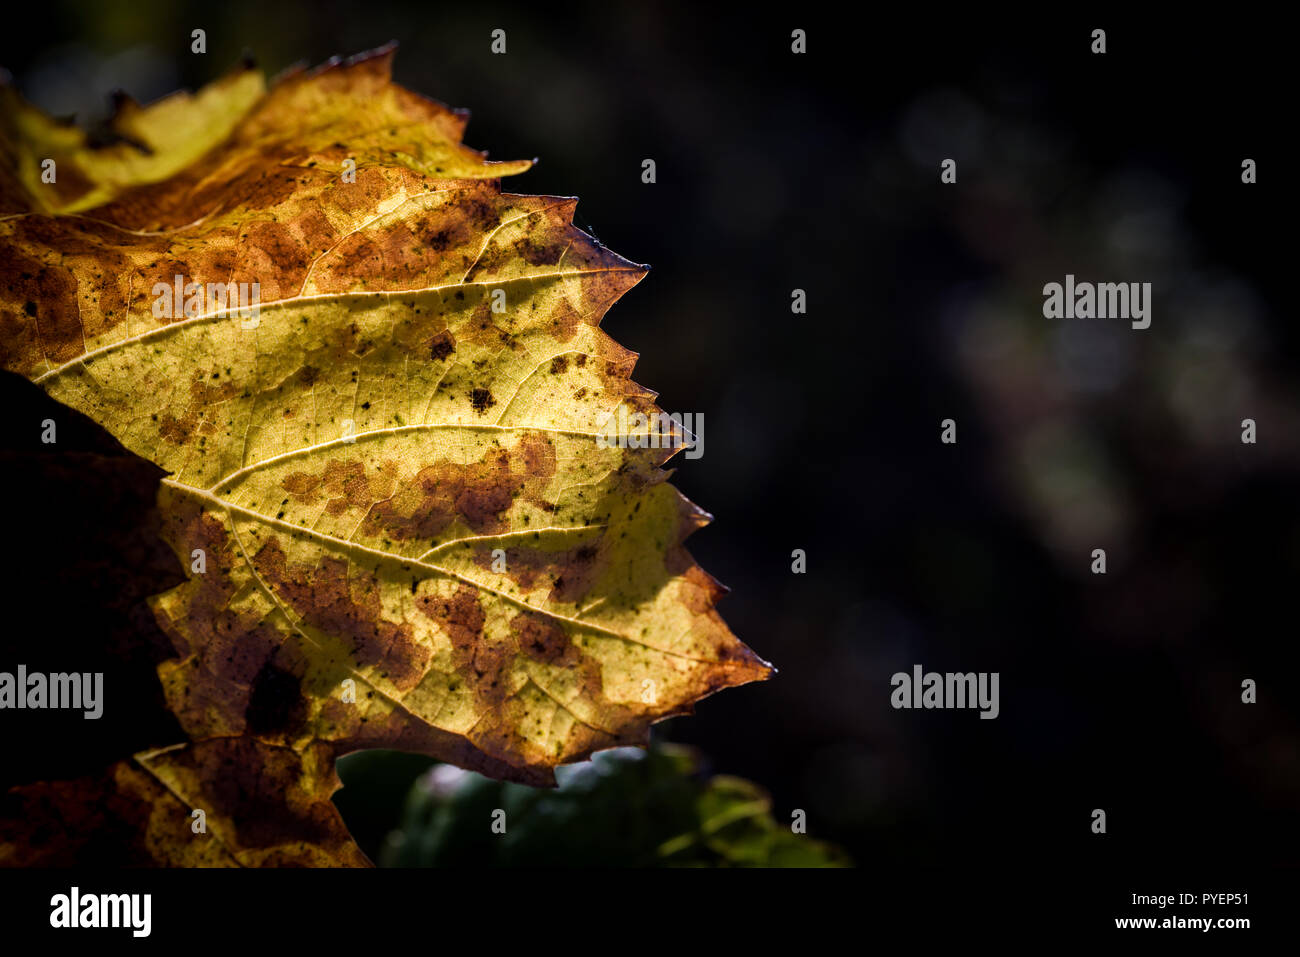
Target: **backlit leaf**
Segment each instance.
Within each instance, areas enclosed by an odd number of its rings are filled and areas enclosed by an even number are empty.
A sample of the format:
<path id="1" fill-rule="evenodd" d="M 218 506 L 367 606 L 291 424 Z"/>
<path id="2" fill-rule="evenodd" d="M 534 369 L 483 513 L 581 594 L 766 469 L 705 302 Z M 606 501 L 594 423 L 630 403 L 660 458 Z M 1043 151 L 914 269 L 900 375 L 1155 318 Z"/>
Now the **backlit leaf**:
<path id="1" fill-rule="evenodd" d="M 263 85 L 259 74 L 241 70 L 197 94 L 118 110 L 115 143 L 93 145 L 5 91 L 0 187 L 0 362 L 100 424 L 127 448 L 165 470 L 158 501 L 166 537 L 190 579 L 152 603 L 177 655 L 158 668 L 167 701 L 187 736 L 110 768 L 102 778 L 19 789 L 30 813 L 116 801 L 138 853 L 158 863 L 364 864 L 329 801 L 337 756 L 372 746 L 417 751 L 505 780 L 552 785 L 554 767 L 613 746 L 646 742 L 649 725 L 720 689 L 767 677 L 771 669 L 735 638 L 713 609 L 722 589 L 685 552 L 681 541 L 709 518 L 664 481 L 671 447 L 633 447 L 655 435 L 653 394 L 629 380 L 635 357 L 598 328 L 607 309 L 646 274 L 571 225 L 576 199 L 502 193 L 498 177 L 526 171 L 528 162 L 494 163 L 460 144 L 466 117 L 390 83 L 391 49 Z M 60 861 L 68 846 L 3 831 L 0 862 Z M 603 426 L 621 408 L 638 438 L 620 445 L 598 442 Z M 228 290 L 257 285 L 258 313 L 222 310 Z M 207 834 L 191 832 L 190 809 L 205 809 Z M 41 182 L 41 160 L 56 159 L 57 183 Z M 169 288 L 180 292 L 171 316 L 157 304 Z"/>

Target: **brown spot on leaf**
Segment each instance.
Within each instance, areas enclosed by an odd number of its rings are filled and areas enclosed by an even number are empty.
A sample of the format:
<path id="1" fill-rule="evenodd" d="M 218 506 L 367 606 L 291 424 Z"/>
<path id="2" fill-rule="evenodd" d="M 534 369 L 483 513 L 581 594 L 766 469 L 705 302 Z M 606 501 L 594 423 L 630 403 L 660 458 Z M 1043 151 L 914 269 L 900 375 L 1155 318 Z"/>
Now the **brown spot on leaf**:
<path id="1" fill-rule="evenodd" d="M 512 547 L 510 560 L 507 566 L 507 575 L 526 592 L 534 590 L 540 583 L 551 586 L 546 601 L 559 604 L 579 604 L 608 566 L 608 556 L 602 553 L 597 542 L 588 542 L 573 548 L 554 551 L 531 548 L 524 544 Z M 475 553 L 474 562 L 485 570 L 491 569 L 494 561 L 490 547 L 484 545 Z"/>
<path id="2" fill-rule="evenodd" d="M 301 501 L 308 503 L 316 499 L 315 491 L 321 486 L 321 476 L 314 476 L 304 472 L 296 472 L 284 478 L 281 483 L 282 488 Z"/>
<path id="3" fill-rule="evenodd" d="M 582 656 L 568 634 L 556 621 L 532 612 L 524 612 L 512 619 L 510 623 L 511 630 L 516 636 L 521 651 L 531 657 L 546 664 L 565 666 L 571 666 L 577 663 Z"/>
<path id="4" fill-rule="evenodd" d="M 558 341 L 563 342 L 570 342 L 575 335 L 579 326 L 582 322 L 582 317 L 570 304 L 567 299 L 562 299 L 551 314 L 550 321 Z"/>
<path id="5" fill-rule="evenodd" d="M 431 655 L 431 650 L 416 641 L 410 623 L 392 621 L 384 617 L 380 594 L 380 581 L 374 573 L 360 568 L 341 558 L 325 557 L 315 564 L 289 564 L 278 541 L 272 538 L 254 555 L 253 562 L 259 574 L 284 602 L 306 622 L 329 637 L 340 641 L 342 648 L 357 665 L 380 668 L 381 676 L 403 691 L 413 688 L 423 675 Z"/>
<path id="6" fill-rule="evenodd" d="M 432 338 L 430 346 L 430 358 L 436 361 L 445 360 L 455 349 L 455 340 L 449 331 L 444 331 Z"/>
<path id="7" fill-rule="evenodd" d="M 486 618 L 478 599 L 478 590 L 462 583 L 450 599 L 424 595 L 417 598 L 417 605 L 424 614 L 440 624 L 449 634 L 454 648 L 461 654 L 471 648 L 480 640 Z"/>
<path id="8" fill-rule="evenodd" d="M 484 707 L 494 707 L 502 702 L 507 694 L 507 674 L 516 649 L 508 642 L 488 640 L 484 635 L 485 615 L 480 603 L 477 589 L 461 584 L 451 599 L 423 596 L 416 600 L 423 613 L 436 622 L 448 633 L 452 644 L 452 664 L 457 673 L 465 676 Z"/>
<path id="9" fill-rule="evenodd" d="M 302 695 L 298 677 L 268 661 L 253 681 L 246 710 L 247 728 L 252 734 L 263 734 L 297 728 L 303 719 L 306 709 L 306 702 Z"/>
<path id="10" fill-rule="evenodd" d="M 515 250 L 521 258 L 533 266 L 550 265 L 556 265 L 560 260 L 568 243 L 558 241 L 539 246 L 527 239 L 522 239 L 515 244 Z"/>

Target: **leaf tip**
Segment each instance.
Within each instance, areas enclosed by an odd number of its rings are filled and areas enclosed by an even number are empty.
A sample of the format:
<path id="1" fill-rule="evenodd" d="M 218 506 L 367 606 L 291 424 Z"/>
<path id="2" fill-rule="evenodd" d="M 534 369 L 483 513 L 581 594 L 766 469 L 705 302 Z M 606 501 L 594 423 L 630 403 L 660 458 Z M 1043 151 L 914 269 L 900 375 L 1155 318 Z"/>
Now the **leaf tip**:
<path id="1" fill-rule="evenodd" d="M 392 39 L 374 49 L 357 54 L 347 58 L 344 63 L 347 67 L 373 60 L 381 62 L 387 60 L 390 67 L 399 45 L 397 39 Z"/>

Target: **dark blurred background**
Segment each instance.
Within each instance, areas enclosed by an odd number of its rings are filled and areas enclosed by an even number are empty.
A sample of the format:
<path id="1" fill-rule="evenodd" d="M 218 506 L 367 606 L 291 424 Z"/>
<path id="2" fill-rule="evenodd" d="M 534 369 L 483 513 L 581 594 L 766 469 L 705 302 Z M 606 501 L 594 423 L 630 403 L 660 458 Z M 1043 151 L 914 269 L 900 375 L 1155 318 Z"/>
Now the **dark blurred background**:
<path id="1" fill-rule="evenodd" d="M 50 2 L 0 38 L 0 58 L 28 98 L 56 114 L 103 115 L 114 87 L 145 101 L 216 78 L 247 51 L 269 72 L 400 41 L 394 76 L 407 87 L 474 113 L 465 141 L 498 159 L 541 158 L 507 190 L 580 196 L 577 224 L 652 273 L 609 312 L 603 328 L 641 356 L 635 375 L 669 412 L 704 413 L 704 457 L 680 463 L 673 482 L 717 519 L 689 542 L 700 563 L 733 590 L 719 609 L 738 636 L 780 669 L 770 682 L 725 692 L 658 730 L 663 739 L 696 745 L 715 771 L 748 777 L 772 793 L 777 821 L 806 809 L 810 833 L 843 846 L 860 866 L 1083 863 L 1127 858 L 1294 862 L 1300 798 L 1295 591 L 1300 579 L 1300 414 L 1296 400 L 1300 347 L 1289 290 L 1295 216 L 1282 141 L 1294 110 L 1284 92 L 1286 31 L 1258 17 L 1137 19 L 1098 12 L 958 20 L 928 9 L 913 21 L 801 3 L 780 13 L 650 5 L 370 2 Z M 928 670 L 1001 672 L 1001 715 L 890 709 L 890 676 L 919 662 Z M 1045 320 L 1041 287 L 1069 273 L 1086 280 L 1153 283 L 1153 325 L 1139 332 L 1120 320 Z M 388 803 L 344 809 L 380 832 Z M 940 420 L 958 421 L 958 444 L 940 444 Z M 1092 548 L 1107 549 L 1108 574 L 1090 574 Z M 958 184 L 940 184 L 942 159 L 958 160 Z M 1090 834 L 1092 809 L 1107 810 L 1108 835 Z M 1241 419 L 1257 420 L 1258 445 L 1241 444 Z M 192 29 L 207 30 L 207 55 L 189 53 Z M 489 53 L 492 29 L 507 30 L 507 55 Z M 1090 54 L 1091 30 L 1106 29 L 1108 53 Z M 790 53 L 793 28 L 807 30 L 808 54 Z M 791 314 L 792 289 L 807 290 L 808 314 Z M 1241 703 L 1242 679 L 1258 681 L 1259 703 Z M 1242 185 L 1241 161 L 1257 160 L 1259 183 Z M 641 183 L 642 159 L 656 160 L 658 183 Z M 794 548 L 807 550 L 807 574 L 791 574 Z"/>

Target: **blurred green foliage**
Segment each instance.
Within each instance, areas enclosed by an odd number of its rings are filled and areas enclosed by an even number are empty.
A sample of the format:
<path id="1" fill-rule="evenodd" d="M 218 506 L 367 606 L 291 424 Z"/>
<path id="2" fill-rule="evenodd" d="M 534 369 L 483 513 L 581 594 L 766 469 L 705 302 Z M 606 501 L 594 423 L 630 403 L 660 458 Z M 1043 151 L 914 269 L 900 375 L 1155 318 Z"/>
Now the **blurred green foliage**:
<path id="1" fill-rule="evenodd" d="M 773 818 L 770 797 L 758 786 L 740 778 L 702 773 L 699 753 L 679 745 L 656 743 L 648 750 L 621 748 L 599 753 L 591 761 L 557 769 L 558 789 L 542 789 L 496 781 L 447 765 L 434 765 L 417 779 L 407 795 L 399 827 L 382 839 L 377 862 L 384 866 L 618 866 L 637 867 L 697 866 L 714 867 L 745 866 L 803 867 L 848 866 L 851 862 L 839 848 L 803 835 Z M 369 785 L 374 779 L 374 751 L 340 761 L 340 775 Z M 492 827 L 504 810 L 504 833 Z M 345 802 L 339 800 L 350 825 L 356 829 Z"/>

